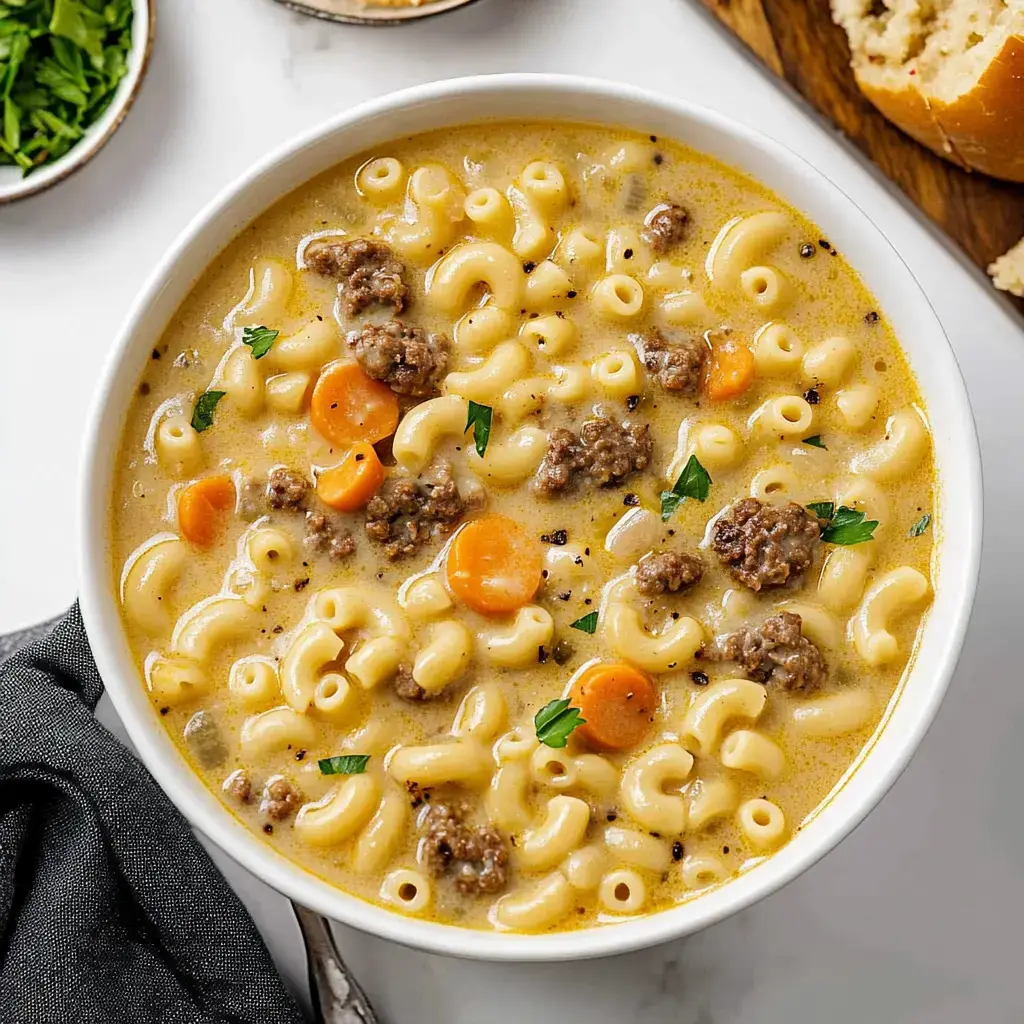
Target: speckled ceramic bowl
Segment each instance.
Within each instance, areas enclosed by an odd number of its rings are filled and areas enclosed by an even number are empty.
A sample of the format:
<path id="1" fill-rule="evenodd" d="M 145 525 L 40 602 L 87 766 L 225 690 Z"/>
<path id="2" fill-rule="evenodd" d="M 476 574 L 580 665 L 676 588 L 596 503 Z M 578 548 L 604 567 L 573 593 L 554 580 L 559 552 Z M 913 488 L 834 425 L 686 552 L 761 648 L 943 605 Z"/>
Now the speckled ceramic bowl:
<path id="1" fill-rule="evenodd" d="M 111 137 L 123 121 L 138 93 L 149 62 L 155 25 L 155 0 L 134 0 L 134 13 L 132 29 L 132 47 L 128 57 L 128 71 L 119 84 L 111 102 L 98 120 L 87 129 L 82 139 L 62 157 L 23 176 L 21 169 L 14 166 L 0 166 L 0 205 L 40 193 L 65 180 L 95 156 Z"/>
<path id="2" fill-rule="evenodd" d="M 744 908 L 794 879 L 850 833 L 897 779 L 924 736 L 938 708 L 958 658 L 975 592 L 982 533 L 982 486 L 977 436 L 963 381 L 940 324 L 909 269 L 868 216 L 806 160 L 751 129 L 691 103 L 611 82 L 551 75 L 503 75 L 433 83 L 400 92 L 351 109 L 285 145 L 234 182 L 191 223 L 151 275 L 112 350 L 91 414 L 82 463 L 79 511 L 80 601 L 91 644 L 108 692 L 139 753 L 168 794 L 193 825 L 268 884 L 319 913 L 380 936 L 426 950 L 470 958 L 541 961 L 603 956 L 660 943 L 698 930 Z M 245 226 L 292 189 L 351 156 L 405 135 L 490 119 L 546 119 L 612 124 L 679 140 L 753 176 L 821 226 L 871 290 L 905 351 L 929 410 L 938 480 L 934 599 L 902 690 L 858 765 L 838 789 L 779 851 L 742 875 L 672 909 L 586 930 L 528 935 L 471 930 L 408 917 L 352 896 L 280 855 L 231 814 L 190 769 L 161 724 L 132 659 L 122 626 L 110 560 L 109 507 L 119 439 L 125 414 L 153 346 L 203 270 Z"/>

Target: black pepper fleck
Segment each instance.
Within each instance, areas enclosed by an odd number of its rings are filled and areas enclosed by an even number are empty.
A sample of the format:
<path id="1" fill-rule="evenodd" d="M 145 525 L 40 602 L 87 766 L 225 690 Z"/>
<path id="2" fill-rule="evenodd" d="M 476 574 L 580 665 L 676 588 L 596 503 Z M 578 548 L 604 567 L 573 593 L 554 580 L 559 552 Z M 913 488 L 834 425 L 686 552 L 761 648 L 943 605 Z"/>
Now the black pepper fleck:
<path id="1" fill-rule="evenodd" d="M 262 827 L 263 832 L 268 835 L 273 833 L 274 829 L 273 825 L 269 823 L 265 823 Z"/>
<path id="2" fill-rule="evenodd" d="M 863 318 L 865 323 L 872 324 L 878 323 L 880 319 L 880 316 L 877 311 L 869 311 Z"/>
<path id="3" fill-rule="evenodd" d="M 672 857 L 674 861 L 678 862 L 682 860 L 684 853 L 683 844 L 679 841 L 675 841 L 672 846 Z"/>
<path id="4" fill-rule="evenodd" d="M 820 395 L 816 388 L 811 388 L 806 391 L 803 396 L 806 402 L 811 405 L 817 405 L 820 401 Z"/>
<path id="5" fill-rule="evenodd" d="M 166 716 L 169 712 L 170 708 L 168 706 L 164 706 L 159 709 L 160 716 Z"/>
<path id="6" fill-rule="evenodd" d="M 566 294 L 567 298 L 574 299 L 578 294 L 576 290 L 569 290 Z"/>
<path id="7" fill-rule="evenodd" d="M 800 245 L 799 254 L 802 259 L 811 259 L 815 254 L 816 250 L 813 244 L 809 243 L 804 243 Z"/>
<path id="8" fill-rule="evenodd" d="M 151 358 L 154 360 L 158 360 L 161 358 L 161 354 L 158 350 L 154 348 L 151 354 Z"/>
<path id="9" fill-rule="evenodd" d="M 623 505 L 630 507 L 635 507 L 640 505 L 640 497 L 636 494 L 631 492 L 626 494 L 623 499 Z"/>
<path id="10" fill-rule="evenodd" d="M 295 760 L 301 762 L 305 757 L 307 753 L 305 749 L 299 749 L 295 754 Z"/>
<path id="11" fill-rule="evenodd" d="M 558 529 L 549 534 L 542 534 L 540 537 L 541 542 L 551 544 L 557 546 L 564 546 L 568 540 L 568 535 L 566 529 Z"/>
<path id="12" fill-rule="evenodd" d="M 640 401 L 640 395 L 629 395 L 626 400 L 626 407 L 629 412 L 635 411 Z"/>
<path id="13" fill-rule="evenodd" d="M 633 255 L 633 251 L 632 248 L 626 248 L 623 253 L 623 257 L 627 260 L 632 259 Z"/>
<path id="14" fill-rule="evenodd" d="M 705 686 L 709 684 L 709 677 L 704 671 L 695 671 L 691 673 L 691 679 L 696 685 Z"/>
<path id="15" fill-rule="evenodd" d="M 535 261 L 526 261 L 522 264 L 524 273 L 529 274 L 535 269 L 536 265 Z"/>
<path id="16" fill-rule="evenodd" d="M 545 664 L 547 660 L 548 656 L 548 652 L 543 645 L 539 645 L 538 650 L 537 660 L 539 664 Z"/>
<path id="17" fill-rule="evenodd" d="M 658 166 L 662 165 L 664 161 L 664 156 L 660 153 L 656 153 L 653 158 L 653 162 Z"/>

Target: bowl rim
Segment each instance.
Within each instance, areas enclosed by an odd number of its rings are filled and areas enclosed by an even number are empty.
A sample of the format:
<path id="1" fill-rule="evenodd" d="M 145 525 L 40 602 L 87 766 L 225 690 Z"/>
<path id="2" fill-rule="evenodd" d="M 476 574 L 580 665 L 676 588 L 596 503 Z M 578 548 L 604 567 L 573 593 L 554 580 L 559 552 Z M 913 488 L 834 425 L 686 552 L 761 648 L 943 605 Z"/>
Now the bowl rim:
<path id="1" fill-rule="evenodd" d="M 900 776 L 933 720 L 957 662 L 970 615 L 979 571 L 982 521 L 981 462 L 973 416 L 960 370 L 936 315 L 916 279 L 880 229 L 846 194 L 801 156 L 751 128 L 692 102 L 605 79 L 553 74 L 504 74 L 466 77 L 414 86 L 358 105 L 289 140 L 226 186 L 186 227 L 149 276 L 129 312 L 106 361 L 87 421 L 80 472 L 78 567 L 82 613 L 97 664 L 115 708 L 145 764 L 191 824 L 274 889 L 328 917 L 383 938 L 427 951 L 473 959 L 505 961 L 557 961 L 605 956 L 650 946 L 708 927 L 783 887 L 820 859 L 858 825 Z M 197 779 L 159 727 L 126 648 L 108 562 L 109 475 L 113 472 L 110 437 L 118 438 L 140 364 L 158 331 L 143 329 L 147 310 L 183 272 L 182 257 L 209 232 L 219 237 L 225 230 L 217 225 L 246 194 L 312 147 L 408 108 L 456 105 L 469 94 L 481 107 L 492 97 L 509 94 L 566 104 L 591 102 L 596 110 L 632 106 L 678 124 L 677 138 L 688 128 L 755 153 L 772 172 L 795 179 L 781 199 L 803 211 L 815 204 L 827 208 L 839 233 L 871 250 L 871 266 L 852 264 L 876 297 L 883 284 L 905 326 L 896 332 L 906 356 L 910 326 L 920 353 L 911 363 L 918 377 L 923 366 L 941 379 L 925 395 L 928 409 L 943 407 L 942 442 L 950 454 L 937 468 L 956 472 L 957 488 L 941 487 L 943 520 L 956 520 L 956 555 L 936 564 L 944 577 L 956 577 L 936 598 L 902 693 L 913 683 L 920 699 L 911 708 L 902 696 L 841 790 L 832 794 L 813 821 L 771 857 L 731 881 L 677 907 L 607 925 L 580 930 L 534 934 L 488 932 L 418 920 L 351 896 L 261 843 Z M 485 121 L 484 114 L 440 121 L 451 125 Z M 314 170 L 277 193 L 278 198 L 316 175 Z M 186 296 L 203 268 L 193 268 L 181 295 Z M 623 124 L 624 117 L 592 117 L 592 123 Z M 763 181 L 762 172 L 736 164 L 741 172 Z M 805 202 L 793 197 L 798 187 L 810 189 Z M 221 249 L 242 228 L 237 226 L 216 246 Z M 925 673 L 921 662 L 926 651 L 935 664 Z M 908 719 L 899 731 L 890 727 L 895 716 Z M 562 120 L 587 121 L 562 113 Z M 947 617 L 936 620 L 940 603 Z"/>
<path id="2" fill-rule="evenodd" d="M 132 48 L 129 54 L 129 67 L 127 73 L 118 85 L 111 102 L 96 121 L 86 129 L 84 136 L 66 154 L 49 164 L 45 164 L 27 177 L 16 178 L 13 185 L 4 185 L 0 180 L 0 206 L 38 195 L 65 181 L 84 166 L 104 148 L 121 125 L 138 96 L 150 62 L 154 40 L 156 17 L 156 0 L 133 0 Z"/>
<path id="3" fill-rule="evenodd" d="M 306 16 L 341 24 L 377 28 L 388 28 L 416 24 L 426 19 L 461 10 L 478 0 L 433 0 L 421 6 L 375 8 L 364 4 L 360 9 L 361 13 L 332 11 L 301 0 L 279 0 L 286 8 Z"/>

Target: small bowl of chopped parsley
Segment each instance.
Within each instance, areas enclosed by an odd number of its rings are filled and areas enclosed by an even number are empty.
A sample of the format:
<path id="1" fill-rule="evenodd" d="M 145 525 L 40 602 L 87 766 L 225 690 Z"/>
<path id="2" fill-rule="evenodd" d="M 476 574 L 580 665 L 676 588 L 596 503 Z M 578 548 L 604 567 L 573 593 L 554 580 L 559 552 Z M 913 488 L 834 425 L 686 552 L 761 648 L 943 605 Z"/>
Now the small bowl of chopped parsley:
<path id="1" fill-rule="evenodd" d="M 98 152 L 118 127 L 137 94 L 147 64 L 152 38 L 152 0 L 0 0 L 0 204 L 35 194 L 64 179 Z"/>

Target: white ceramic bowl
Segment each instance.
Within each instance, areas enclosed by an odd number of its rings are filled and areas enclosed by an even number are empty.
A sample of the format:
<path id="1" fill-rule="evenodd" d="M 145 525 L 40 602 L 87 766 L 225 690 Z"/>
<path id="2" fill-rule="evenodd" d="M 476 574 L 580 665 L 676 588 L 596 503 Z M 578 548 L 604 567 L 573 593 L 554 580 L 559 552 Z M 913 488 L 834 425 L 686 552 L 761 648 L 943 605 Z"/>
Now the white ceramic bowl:
<path id="1" fill-rule="evenodd" d="M 560 76 L 509 75 L 442 82 L 400 92 L 350 110 L 286 145 L 232 184 L 191 223 L 149 279 L 113 349 L 93 410 L 86 440 L 80 497 L 81 605 L 95 657 L 111 697 L 143 760 L 192 824 L 274 888 L 326 916 L 407 945 L 464 957 L 515 960 L 556 960 L 613 954 L 681 936 L 721 919 L 779 888 L 812 864 L 856 826 L 899 776 L 932 721 L 955 665 L 969 617 L 978 570 L 982 522 L 980 464 L 974 425 L 962 379 L 938 320 L 907 267 L 864 213 L 803 159 L 753 131 L 693 104 L 608 82 Z M 936 592 L 910 676 L 888 722 L 858 769 L 820 813 L 772 858 L 727 884 L 674 909 L 637 920 L 583 931 L 532 936 L 471 931 L 401 916 L 347 895 L 277 854 L 234 819 L 192 773 L 160 725 L 130 657 L 115 600 L 108 534 L 108 501 L 123 417 L 149 354 L 173 312 L 210 261 L 250 221 L 288 191 L 349 156 L 403 135 L 489 118 L 554 118 L 614 124 L 681 140 L 751 174 L 813 219 L 863 277 L 905 348 L 929 408 L 939 477 Z"/>
<path id="2" fill-rule="evenodd" d="M 83 137 L 62 157 L 24 176 L 19 168 L 7 165 L 0 166 L 0 205 L 40 193 L 63 181 L 87 163 L 109 140 L 120 125 L 138 94 L 151 52 L 155 22 L 154 13 L 154 0 L 134 0 L 132 31 L 132 48 L 128 55 L 128 71 L 119 83 L 110 103 L 102 114 L 85 132 Z"/>

